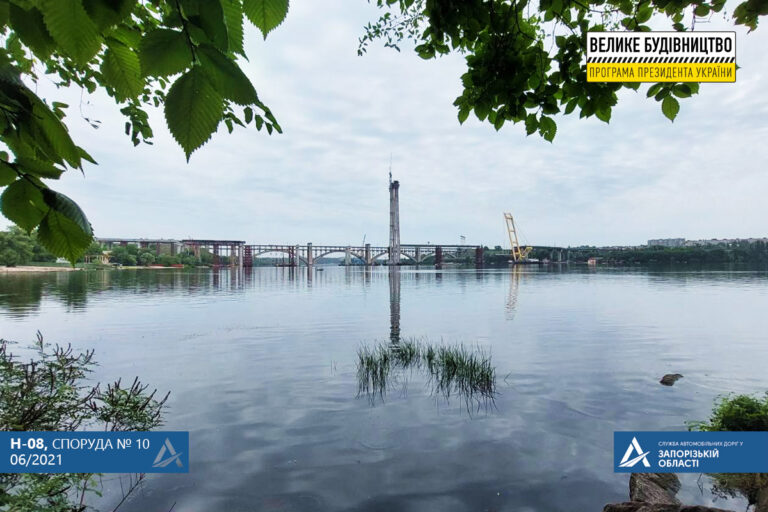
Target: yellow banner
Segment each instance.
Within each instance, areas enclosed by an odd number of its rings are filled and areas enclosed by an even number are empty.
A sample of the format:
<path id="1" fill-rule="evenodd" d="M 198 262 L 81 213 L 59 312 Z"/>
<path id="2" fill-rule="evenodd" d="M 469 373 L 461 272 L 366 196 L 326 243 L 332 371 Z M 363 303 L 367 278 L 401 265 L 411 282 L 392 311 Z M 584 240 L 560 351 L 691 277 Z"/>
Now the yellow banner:
<path id="1" fill-rule="evenodd" d="M 736 63 L 648 63 L 587 63 L 587 82 L 725 82 L 736 82 Z"/>

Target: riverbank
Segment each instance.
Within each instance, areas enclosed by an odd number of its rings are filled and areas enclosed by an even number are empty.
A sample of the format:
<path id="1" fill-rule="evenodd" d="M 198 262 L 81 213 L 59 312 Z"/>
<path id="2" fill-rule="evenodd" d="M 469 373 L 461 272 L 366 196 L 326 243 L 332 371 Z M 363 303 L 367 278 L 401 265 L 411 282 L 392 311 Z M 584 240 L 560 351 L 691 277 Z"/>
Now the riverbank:
<path id="1" fill-rule="evenodd" d="M 74 268 L 70 266 L 16 266 L 12 267 L 0 267 L 0 273 L 24 273 L 47 272 L 66 272 L 84 270 L 81 268 Z"/>

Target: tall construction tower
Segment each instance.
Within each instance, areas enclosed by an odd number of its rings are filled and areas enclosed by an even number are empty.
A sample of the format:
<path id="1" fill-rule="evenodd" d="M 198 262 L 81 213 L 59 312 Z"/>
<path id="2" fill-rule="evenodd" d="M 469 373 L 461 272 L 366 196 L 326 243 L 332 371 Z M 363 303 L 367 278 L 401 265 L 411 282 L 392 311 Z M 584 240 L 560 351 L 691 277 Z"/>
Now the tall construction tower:
<path id="1" fill-rule="evenodd" d="M 532 247 L 526 247 L 524 248 L 520 246 L 518 236 L 518 231 L 513 217 L 511 213 L 504 213 L 504 216 L 507 228 L 511 246 L 511 252 L 512 260 L 509 262 L 516 263 L 524 263 L 528 258 L 528 256 L 532 250 Z"/>
<path id="2" fill-rule="evenodd" d="M 390 162 L 389 179 L 390 213 L 389 248 L 389 265 L 398 265 L 400 262 L 400 235 L 399 212 L 399 181 L 392 181 L 391 164 Z"/>

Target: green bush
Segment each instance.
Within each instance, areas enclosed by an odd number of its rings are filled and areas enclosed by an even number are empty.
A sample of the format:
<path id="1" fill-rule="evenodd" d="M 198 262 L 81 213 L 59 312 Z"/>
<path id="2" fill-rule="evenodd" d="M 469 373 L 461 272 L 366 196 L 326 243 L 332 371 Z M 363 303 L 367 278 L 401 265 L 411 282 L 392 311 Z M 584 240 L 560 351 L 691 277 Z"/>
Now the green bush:
<path id="1" fill-rule="evenodd" d="M 720 397 L 716 403 L 709 422 L 701 424 L 700 430 L 707 431 L 768 431 L 768 392 L 764 397 L 758 398 L 747 395 L 739 395 L 731 397 Z"/>
<path id="2" fill-rule="evenodd" d="M 161 399 L 155 399 L 156 391 L 147 392 L 147 387 L 136 378 L 130 387 L 126 387 L 118 380 L 104 389 L 86 383 L 86 379 L 95 364 L 92 351 L 77 353 L 70 347 L 46 345 L 38 332 L 37 343 L 33 346 L 35 357 L 26 363 L 11 355 L 9 342 L 0 339 L 0 431 L 75 431 L 80 429 L 114 431 L 136 431 L 149 430 L 162 424 L 162 412 L 168 395 Z M 89 493 L 98 493 L 98 475 L 88 474 L 0 474 L 0 510 L 19 512 L 47 511 L 54 512 L 81 512 L 86 510 L 85 499 Z"/>
<path id="3" fill-rule="evenodd" d="M 138 261 L 141 265 L 146 266 L 150 265 L 155 263 L 155 255 L 149 252 L 143 252 L 139 254 Z"/>
<path id="4" fill-rule="evenodd" d="M 768 431 L 768 392 L 762 398 L 746 395 L 727 396 L 718 398 L 713 409 L 710 419 L 704 422 L 692 422 L 688 424 L 689 430 L 708 431 Z M 764 491 L 768 485 L 768 474 L 750 473 L 726 473 L 722 474 L 709 474 L 713 481 L 713 494 L 723 497 L 732 497 L 743 496 L 751 506 L 757 503 L 759 493 Z"/>

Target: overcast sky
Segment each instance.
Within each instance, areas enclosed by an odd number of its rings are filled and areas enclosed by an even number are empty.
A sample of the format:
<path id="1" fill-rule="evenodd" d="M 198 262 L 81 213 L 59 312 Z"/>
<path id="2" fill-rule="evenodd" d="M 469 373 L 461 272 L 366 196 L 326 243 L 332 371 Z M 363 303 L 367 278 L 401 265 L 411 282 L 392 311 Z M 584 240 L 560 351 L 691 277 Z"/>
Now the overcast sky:
<path id="1" fill-rule="evenodd" d="M 378 10 L 362 0 L 294 1 L 285 22 L 264 41 L 252 27 L 247 33 L 245 70 L 284 128 L 284 134 L 269 136 L 251 127 L 228 134 L 223 124 L 211 142 L 193 154 L 189 165 L 168 132 L 161 112 L 154 112 L 155 144 L 134 147 L 123 131 L 124 120 L 109 97 L 55 89 L 42 82 L 38 90 L 50 99 L 70 102 L 69 124 L 75 140 L 89 151 L 101 165 L 86 167 L 86 175 L 67 172 L 58 187 L 84 207 L 98 237 L 237 238 L 253 243 L 359 244 L 365 235 L 369 243 L 386 245 L 388 225 L 387 173 L 391 153 L 393 176 L 400 181 L 402 243 L 458 243 L 462 234 L 468 243 L 507 244 L 502 212 L 512 211 L 528 244 L 641 244 L 649 238 L 673 237 L 698 238 L 768 236 L 767 113 L 768 27 L 751 34 L 737 28 L 737 84 L 702 84 L 700 96 L 682 102 L 681 112 L 673 125 L 661 113 L 659 104 L 634 91 L 623 92 L 610 124 L 558 115 L 558 133 L 552 145 L 536 135 L 527 138 L 521 125 L 507 125 L 499 132 L 472 117 L 460 127 L 452 102 L 459 93 L 464 59 L 456 55 L 425 62 L 408 50 L 399 53 L 375 43 L 363 58 L 355 53 L 363 25 L 378 16 Z M 696 25 L 701 30 L 731 28 L 723 21 Z M 93 130 L 79 113 L 102 121 L 101 129 Z"/>

